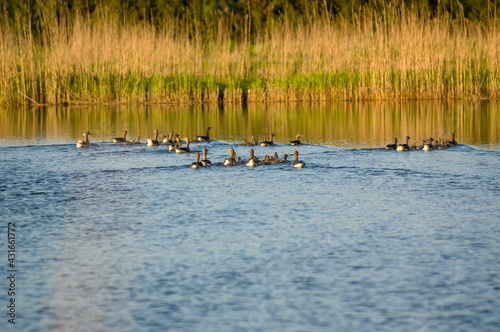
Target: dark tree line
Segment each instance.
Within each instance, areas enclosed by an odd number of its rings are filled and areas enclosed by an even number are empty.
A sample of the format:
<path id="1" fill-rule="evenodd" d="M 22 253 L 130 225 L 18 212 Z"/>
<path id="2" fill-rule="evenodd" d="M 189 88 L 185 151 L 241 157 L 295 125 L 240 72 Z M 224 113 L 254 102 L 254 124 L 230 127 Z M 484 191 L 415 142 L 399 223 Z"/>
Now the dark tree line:
<path id="1" fill-rule="evenodd" d="M 40 22 L 45 14 L 59 16 L 62 12 L 69 13 L 79 13 L 97 20 L 101 15 L 112 16 L 128 23 L 140 23 L 145 22 L 152 23 L 160 27 L 165 22 L 188 22 L 201 29 L 213 23 L 215 18 L 223 18 L 230 23 L 234 30 L 241 31 L 250 26 L 251 34 L 284 17 L 293 22 L 308 21 L 313 13 L 317 15 L 326 12 L 333 15 L 342 15 L 347 19 L 361 8 L 368 6 L 378 12 L 388 5 L 416 7 L 423 13 L 433 16 L 443 12 L 448 12 L 454 17 L 462 17 L 472 21 L 486 22 L 489 18 L 494 17 L 498 10 L 496 0 L 388 0 L 24 0 L 3 0 L 4 16 L 12 22 L 18 21 L 30 22 L 35 29 L 41 26 Z"/>

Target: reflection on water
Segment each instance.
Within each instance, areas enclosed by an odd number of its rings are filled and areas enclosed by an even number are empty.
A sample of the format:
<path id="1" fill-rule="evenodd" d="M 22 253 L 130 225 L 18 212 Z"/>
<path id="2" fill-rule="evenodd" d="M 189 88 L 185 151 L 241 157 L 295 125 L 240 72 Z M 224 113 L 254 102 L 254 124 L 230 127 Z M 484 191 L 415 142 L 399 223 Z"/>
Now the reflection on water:
<path id="1" fill-rule="evenodd" d="M 121 136 L 125 128 L 129 131 L 129 140 L 139 135 L 144 143 L 155 128 L 166 134 L 171 131 L 190 137 L 203 133 L 206 126 L 212 126 L 211 136 L 219 140 L 237 143 L 254 135 L 260 140 L 274 131 L 277 143 L 286 143 L 300 133 L 305 135 L 304 142 L 315 144 L 325 144 L 345 148 L 367 148 L 384 146 L 396 136 L 402 138 L 408 135 L 419 141 L 425 138 L 449 138 L 454 131 L 460 143 L 478 146 L 488 149 L 497 149 L 500 141 L 500 126 L 499 105 L 491 102 L 470 103 L 416 102 L 401 103 L 389 102 L 323 104 L 290 104 L 252 105 L 245 107 L 230 105 L 223 108 L 214 105 L 178 106 L 155 105 L 145 106 L 117 106 L 50 108 L 40 108 L 28 110 L 0 110 L 0 145 L 63 144 L 72 143 L 81 137 L 81 133 L 90 129 L 93 141 L 110 141 L 111 137 Z"/>
<path id="2" fill-rule="evenodd" d="M 361 331 L 381 330 L 408 331 L 497 331 L 500 324 L 500 246 L 500 180 L 497 169 L 500 153 L 462 144 L 449 149 L 400 153 L 383 149 L 342 149 L 385 145 L 393 136 L 440 137 L 456 131 L 459 142 L 500 150 L 498 110 L 491 104 L 446 105 L 442 104 L 345 103 L 327 106 L 279 105 L 244 108 L 183 107 L 120 107 L 43 109 L 0 112 L 0 215 L 19 229 L 19 292 L 16 301 L 21 307 L 17 331 Z M 251 148 L 235 145 L 254 133 L 261 139 L 272 130 L 282 144 L 301 132 L 309 144 L 297 148 L 307 167 L 298 171 L 286 163 L 255 167 L 219 167 L 231 147 L 246 160 Z M 194 155 L 168 153 L 166 147 L 118 146 L 109 141 L 127 128 L 132 136 L 148 137 L 155 127 L 164 133 L 171 130 L 190 136 L 204 132 L 206 125 L 213 127 L 209 156 L 215 166 L 194 170 L 189 167 Z M 77 150 L 74 143 L 86 129 L 94 132 L 93 140 L 108 142 Z M 293 153 L 294 147 L 282 145 L 275 147 L 255 147 L 255 155 Z M 208 145 L 200 142 L 192 149 L 198 152 Z M 7 293 L 0 293 L 0 303 L 7 303 Z"/>

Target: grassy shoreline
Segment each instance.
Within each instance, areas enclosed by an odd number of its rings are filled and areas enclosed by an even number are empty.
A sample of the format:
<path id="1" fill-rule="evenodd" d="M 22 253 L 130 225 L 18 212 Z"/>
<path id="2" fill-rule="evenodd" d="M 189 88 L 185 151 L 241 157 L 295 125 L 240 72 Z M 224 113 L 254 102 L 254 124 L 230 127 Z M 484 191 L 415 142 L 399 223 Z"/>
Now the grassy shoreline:
<path id="1" fill-rule="evenodd" d="M 223 19 L 215 23 L 212 31 L 201 33 L 166 24 L 161 30 L 150 25 L 130 26 L 110 19 L 95 23 L 79 15 L 69 18 L 47 20 L 44 32 L 35 38 L 29 29 L 16 29 L 2 20 L 0 39 L 0 105 L 135 103 L 232 103 L 350 100 L 497 99 L 500 95 L 500 39 L 496 29 L 496 18 L 485 26 L 445 14 L 432 19 L 422 13 L 403 7 L 389 6 L 378 13 L 363 8 L 349 20 L 336 16 L 312 14 L 308 24 L 290 22 L 285 19 L 251 39 L 246 36 L 237 40 L 227 30 Z"/>

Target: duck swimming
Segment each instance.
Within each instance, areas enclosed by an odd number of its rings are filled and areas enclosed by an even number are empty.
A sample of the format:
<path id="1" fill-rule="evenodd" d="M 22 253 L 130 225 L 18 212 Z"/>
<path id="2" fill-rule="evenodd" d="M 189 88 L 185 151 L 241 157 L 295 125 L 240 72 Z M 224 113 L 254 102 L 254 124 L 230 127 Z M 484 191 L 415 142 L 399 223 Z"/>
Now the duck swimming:
<path id="1" fill-rule="evenodd" d="M 182 139 L 186 142 L 186 147 L 185 147 L 180 146 L 175 149 L 176 154 L 177 153 L 187 153 L 191 152 L 191 151 L 189 147 L 190 142 L 189 138 L 185 137 L 187 138 Z M 181 140 L 177 141 L 180 142 L 180 141 Z"/>
<path id="2" fill-rule="evenodd" d="M 275 152 L 273 157 L 271 159 L 271 164 L 278 164 L 280 162 L 279 159 L 278 154 L 279 153 Z"/>
<path id="3" fill-rule="evenodd" d="M 269 155 L 265 155 L 264 160 L 259 162 L 259 165 L 270 165 L 271 163 L 270 157 Z"/>
<path id="4" fill-rule="evenodd" d="M 455 141 L 455 133 L 452 133 L 452 138 L 450 142 L 449 140 L 449 144 L 451 145 L 455 145 L 459 144 Z"/>
<path id="5" fill-rule="evenodd" d="M 127 134 L 127 130 L 125 130 L 124 133 L 123 137 L 119 137 L 113 138 L 113 143 L 116 143 L 127 142 L 126 139 Z"/>
<path id="6" fill-rule="evenodd" d="M 130 145 L 141 144 L 140 141 L 140 135 L 139 137 L 138 135 L 136 140 L 132 140 L 129 142 L 124 143 L 124 145 Z"/>
<path id="7" fill-rule="evenodd" d="M 262 141 L 260 144 L 260 146 L 270 146 L 274 145 L 273 138 L 275 135 L 276 134 L 272 133 L 271 134 L 268 139 L 269 140 Z"/>
<path id="8" fill-rule="evenodd" d="M 252 148 L 250 151 L 250 159 L 249 159 L 245 162 L 245 166 L 250 167 L 254 167 L 258 165 L 257 159 L 255 158 L 254 151 Z"/>
<path id="9" fill-rule="evenodd" d="M 397 138 L 394 138 L 394 143 L 392 144 L 388 144 L 385 148 L 389 150 L 390 149 L 396 149 L 397 147 Z"/>
<path id="10" fill-rule="evenodd" d="M 173 132 L 169 132 L 169 135 L 168 136 L 163 138 L 162 144 L 167 145 L 172 145 L 174 144 L 173 137 Z"/>
<path id="11" fill-rule="evenodd" d="M 245 140 L 244 142 L 239 145 L 240 146 L 254 146 L 258 145 L 258 143 L 253 135 L 252 134 L 250 141 Z"/>
<path id="12" fill-rule="evenodd" d="M 193 162 L 190 167 L 194 169 L 204 167 L 203 163 L 201 163 L 199 159 L 200 159 L 200 155 L 197 151 L 196 153 L 196 162 Z"/>
<path id="13" fill-rule="evenodd" d="M 396 148 L 396 150 L 400 152 L 402 151 L 406 151 L 410 150 L 410 148 L 408 144 L 410 137 L 408 136 L 406 136 L 406 143 L 404 144 L 398 144 Z"/>
<path id="14" fill-rule="evenodd" d="M 212 141 L 210 139 L 209 132 L 211 128 L 212 127 L 207 127 L 206 130 L 206 135 L 204 136 L 198 136 L 197 139 L 198 141 L 203 142 L 208 142 Z"/>
<path id="15" fill-rule="evenodd" d="M 156 146 L 157 146 L 161 143 L 158 140 L 158 131 L 156 128 L 153 132 L 154 134 L 154 139 L 147 139 L 147 146 L 149 147 Z"/>
<path id="16" fill-rule="evenodd" d="M 182 147 L 182 144 L 179 138 L 177 136 L 176 138 L 176 142 L 178 143 L 167 146 L 169 147 L 169 152 L 174 152 L 177 148 Z"/>
<path id="17" fill-rule="evenodd" d="M 428 143 L 426 142 L 422 148 L 423 151 L 427 151 L 434 150 L 436 146 L 432 145 L 433 138 L 430 138 Z"/>
<path id="18" fill-rule="evenodd" d="M 207 155 L 208 149 L 204 148 L 206 149 L 203 149 L 203 160 L 200 162 L 204 165 L 202 166 L 207 166 L 212 165 L 212 162 L 211 161 L 207 159 Z"/>
<path id="19" fill-rule="evenodd" d="M 296 139 L 292 141 L 289 142 L 292 144 L 289 144 L 293 146 L 297 145 L 301 145 L 303 143 L 300 141 L 300 137 L 304 137 L 304 135 L 302 134 L 297 134 L 296 137 Z"/>
<path id="20" fill-rule="evenodd" d="M 291 167 L 296 168 L 301 168 L 305 167 L 305 163 L 303 161 L 299 161 L 298 158 L 298 151 L 295 151 L 294 154 L 294 160 L 291 164 Z"/>
<path id="21" fill-rule="evenodd" d="M 444 140 L 444 138 L 443 140 L 442 138 L 438 140 L 437 145 L 436 144 L 437 149 L 444 149 L 449 147 L 450 146 L 446 144 Z"/>
<path id="22" fill-rule="evenodd" d="M 89 139 L 88 140 L 88 135 L 91 135 L 91 133 L 87 131 L 88 132 L 84 132 L 82 135 L 84 138 L 84 140 L 81 140 L 77 141 L 76 146 L 76 148 L 85 148 L 90 146 Z"/>
<path id="23" fill-rule="evenodd" d="M 231 148 L 226 151 L 230 153 L 230 158 L 226 158 L 223 163 L 224 166 L 234 166 L 237 164 L 236 159 L 235 160 L 236 155 L 233 148 Z"/>

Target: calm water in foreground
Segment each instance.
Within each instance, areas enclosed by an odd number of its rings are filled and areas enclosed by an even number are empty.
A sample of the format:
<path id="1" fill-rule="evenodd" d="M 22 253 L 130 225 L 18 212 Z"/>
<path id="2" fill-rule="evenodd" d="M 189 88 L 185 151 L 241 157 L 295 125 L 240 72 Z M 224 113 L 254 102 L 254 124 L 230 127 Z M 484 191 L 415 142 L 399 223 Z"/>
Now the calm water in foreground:
<path id="1" fill-rule="evenodd" d="M 0 299 L 3 309 L 1 329 L 34 331 L 500 331 L 500 108 L 491 106 L 394 105 L 344 106 L 317 108 L 224 110 L 214 109 L 96 109 L 0 111 L 0 212 L 5 231 L 0 240 L 5 272 L 7 268 L 6 223 L 16 223 L 16 326 L 7 323 L 7 281 L 1 282 Z M 195 156 L 169 153 L 165 146 L 156 147 L 115 145 L 108 142 L 125 129 L 145 142 L 154 128 L 188 135 L 201 134 L 211 124 L 214 141 L 190 146 L 195 152 L 207 147 L 214 166 L 196 170 L 188 168 Z M 258 158 L 275 152 L 292 154 L 295 148 L 285 144 L 298 132 L 305 132 L 304 145 L 297 149 L 307 166 L 299 171 L 286 163 L 252 168 L 219 166 L 231 147 L 246 161 L 250 148 L 237 145 L 253 133 L 260 139 L 271 131 L 276 132 L 277 147 L 255 147 Z M 382 149 L 394 136 L 410 135 L 414 139 L 449 137 L 454 130 L 460 145 L 444 150 L 399 152 Z M 74 144 L 84 130 L 92 131 L 90 149 L 76 149 Z"/>

